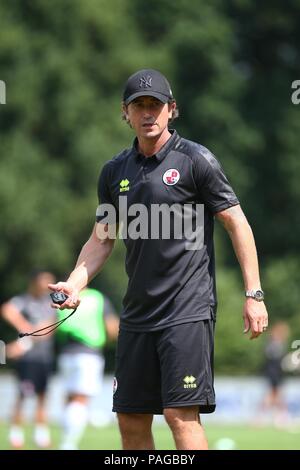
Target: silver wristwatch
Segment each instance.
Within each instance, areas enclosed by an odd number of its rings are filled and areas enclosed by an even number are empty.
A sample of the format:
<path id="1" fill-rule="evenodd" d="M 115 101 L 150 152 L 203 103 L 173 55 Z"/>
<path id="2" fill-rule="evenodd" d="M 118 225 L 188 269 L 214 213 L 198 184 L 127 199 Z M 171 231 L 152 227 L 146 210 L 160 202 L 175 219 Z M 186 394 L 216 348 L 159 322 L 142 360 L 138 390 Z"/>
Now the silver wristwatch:
<path id="1" fill-rule="evenodd" d="M 260 290 L 249 290 L 245 291 L 245 296 L 248 298 L 252 298 L 259 302 L 264 300 L 264 293 L 263 291 L 259 289 Z"/>

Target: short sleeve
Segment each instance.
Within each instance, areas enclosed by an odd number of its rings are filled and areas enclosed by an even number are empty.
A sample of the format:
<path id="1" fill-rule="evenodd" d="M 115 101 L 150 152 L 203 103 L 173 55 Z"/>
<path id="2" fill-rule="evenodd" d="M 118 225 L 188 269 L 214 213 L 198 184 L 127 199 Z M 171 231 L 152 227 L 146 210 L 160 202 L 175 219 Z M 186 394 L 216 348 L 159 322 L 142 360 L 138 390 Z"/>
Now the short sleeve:
<path id="1" fill-rule="evenodd" d="M 111 224 L 115 224 L 118 219 L 117 209 L 115 206 L 111 193 L 111 181 L 112 177 L 111 173 L 112 169 L 111 166 L 111 162 L 107 162 L 104 166 L 99 176 L 97 190 L 99 206 L 98 206 L 96 214 L 96 223 L 101 222 L 105 219 L 105 223 Z"/>
<path id="2" fill-rule="evenodd" d="M 233 206 L 238 205 L 239 201 L 230 184 L 220 164 L 213 154 L 203 147 L 204 150 L 194 160 L 194 175 L 195 181 L 200 198 L 209 209 L 214 214 Z"/>
<path id="3" fill-rule="evenodd" d="M 21 296 L 16 296 L 10 299 L 9 303 L 10 303 L 17 309 L 22 313 L 25 307 L 26 302 L 25 301 L 24 296 L 20 295 Z"/>
<path id="4" fill-rule="evenodd" d="M 103 204 L 107 203 L 111 204 L 113 203 L 110 191 L 111 171 L 111 166 L 110 162 L 109 162 L 104 165 L 104 166 L 100 174 L 98 181 L 97 191 L 99 204 Z"/>

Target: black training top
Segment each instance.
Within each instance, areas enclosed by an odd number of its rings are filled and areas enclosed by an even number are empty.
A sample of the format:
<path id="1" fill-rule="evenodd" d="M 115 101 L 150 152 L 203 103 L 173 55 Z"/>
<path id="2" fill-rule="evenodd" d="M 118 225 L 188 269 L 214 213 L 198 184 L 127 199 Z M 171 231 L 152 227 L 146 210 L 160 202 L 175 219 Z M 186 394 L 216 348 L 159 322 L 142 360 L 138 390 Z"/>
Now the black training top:
<path id="1" fill-rule="evenodd" d="M 129 279 L 127 292 L 123 300 L 123 310 L 121 316 L 121 328 L 133 331 L 152 331 L 179 324 L 211 318 L 213 309 L 216 305 L 215 272 L 213 238 L 214 214 L 239 203 L 219 163 L 209 150 L 201 145 L 182 138 L 174 130 L 172 135 L 158 153 L 150 157 L 146 157 L 138 153 L 136 139 L 132 148 L 125 150 L 104 165 L 100 176 L 98 186 L 99 207 L 97 213 L 97 222 L 107 223 L 107 212 L 99 215 L 102 204 L 112 204 L 116 210 L 117 221 L 122 222 L 126 216 L 128 230 L 124 230 L 124 242 L 127 248 L 126 269 Z M 174 226 L 170 229 L 171 239 L 165 239 L 163 228 L 159 227 L 159 236 L 153 234 L 157 228 L 157 218 L 155 224 L 151 210 L 164 203 L 166 209 L 176 203 L 175 214 L 183 213 L 184 206 L 193 209 L 188 213 L 191 217 L 194 230 L 197 216 L 196 204 L 199 204 L 197 226 L 204 225 L 203 238 L 196 250 L 188 240 L 190 234 L 177 236 Z M 137 211 L 133 204 L 143 204 L 146 209 Z M 166 221 L 167 217 L 165 212 L 159 222 Z M 170 220 L 174 222 L 176 217 L 171 215 Z M 137 220 L 141 213 L 144 218 Z M 203 219 L 201 223 L 201 208 Z"/>

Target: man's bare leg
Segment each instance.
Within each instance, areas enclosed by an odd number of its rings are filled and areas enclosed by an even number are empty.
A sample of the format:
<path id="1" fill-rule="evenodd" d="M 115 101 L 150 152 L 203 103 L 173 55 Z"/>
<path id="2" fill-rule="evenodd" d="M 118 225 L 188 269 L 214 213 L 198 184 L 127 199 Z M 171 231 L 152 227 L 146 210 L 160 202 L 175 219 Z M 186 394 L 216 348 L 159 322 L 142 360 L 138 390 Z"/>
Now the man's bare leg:
<path id="1" fill-rule="evenodd" d="M 122 441 L 122 446 L 123 450 L 154 450 L 155 448 L 152 432 L 152 427 L 153 415 L 151 414 L 120 413 L 118 413 L 118 419 L 119 425 Z"/>
<path id="2" fill-rule="evenodd" d="M 208 443 L 202 426 L 200 421 L 198 405 L 192 407 L 170 408 L 164 409 L 164 416 L 172 432 L 176 447 L 177 450 L 208 450 Z"/>

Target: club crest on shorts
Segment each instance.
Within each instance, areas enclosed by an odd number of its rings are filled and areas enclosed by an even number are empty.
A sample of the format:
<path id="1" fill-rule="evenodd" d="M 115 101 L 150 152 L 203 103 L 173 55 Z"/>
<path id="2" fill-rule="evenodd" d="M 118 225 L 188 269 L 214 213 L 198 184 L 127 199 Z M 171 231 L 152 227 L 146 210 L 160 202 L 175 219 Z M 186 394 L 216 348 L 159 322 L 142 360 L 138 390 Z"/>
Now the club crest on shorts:
<path id="1" fill-rule="evenodd" d="M 163 182 L 167 185 L 174 185 L 178 182 L 180 178 L 180 174 L 178 170 L 176 169 L 168 169 L 163 175 Z"/>
<path id="2" fill-rule="evenodd" d="M 117 390 L 118 386 L 118 383 L 116 377 L 114 377 L 113 382 L 113 394 L 115 394 Z"/>

